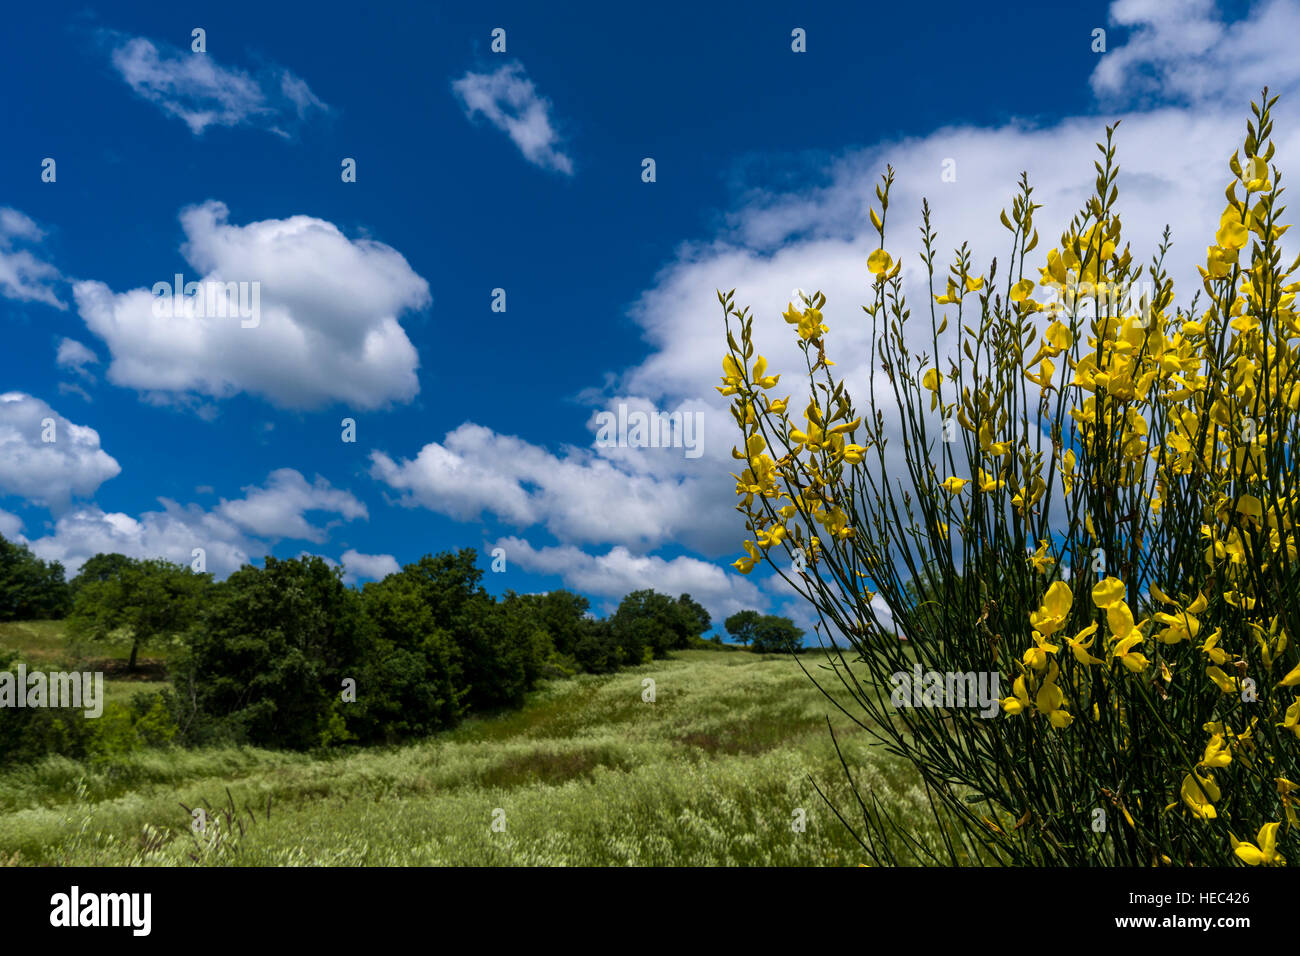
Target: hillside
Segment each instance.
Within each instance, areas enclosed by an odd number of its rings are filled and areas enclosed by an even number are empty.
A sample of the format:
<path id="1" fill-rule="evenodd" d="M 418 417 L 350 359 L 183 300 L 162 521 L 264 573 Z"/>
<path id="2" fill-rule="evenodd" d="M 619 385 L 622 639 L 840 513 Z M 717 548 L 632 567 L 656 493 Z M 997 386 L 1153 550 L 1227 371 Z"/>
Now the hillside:
<path id="1" fill-rule="evenodd" d="M 671 659 L 605 676 L 588 675 L 545 682 L 520 711 L 468 721 L 452 731 L 400 748 L 366 749 L 323 757 L 245 748 L 148 751 L 101 763 L 51 758 L 0 775 L 0 860 L 21 864 L 164 865 L 193 862 L 260 865 L 855 865 L 863 859 L 852 837 L 818 796 L 810 776 L 848 812 L 850 797 L 825 725 L 830 706 L 791 658 L 700 650 L 679 652 Z M 890 805 L 911 800 L 915 815 L 924 813 L 923 796 L 896 766 L 833 713 L 847 759 L 868 789 Z M 193 839 L 183 805 L 213 807 L 203 838 Z M 218 811 L 232 800 L 241 812 L 233 828 Z M 655 680 L 655 702 L 642 701 L 644 679 Z M 803 833 L 791 827 L 801 807 L 807 816 Z M 13 625 L 0 642 L 14 646 Z"/>

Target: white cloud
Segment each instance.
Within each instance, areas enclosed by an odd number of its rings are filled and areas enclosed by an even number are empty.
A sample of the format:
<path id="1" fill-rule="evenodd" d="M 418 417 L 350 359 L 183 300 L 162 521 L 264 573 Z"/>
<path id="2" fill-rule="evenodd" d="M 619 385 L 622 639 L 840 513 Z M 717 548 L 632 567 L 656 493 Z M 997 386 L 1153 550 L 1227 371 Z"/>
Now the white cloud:
<path id="1" fill-rule="evenodd" d="M 593 555 L 573 546 L 534 548 L 528 541 L 517 537 L 505 537 L 492 546 L 505 549 L 506 560 L 530 572 L 559 576 L 568 588 L 607 599 L 605 609 L 612 610 L 625 595 L 633 591 L 649 588 L 673 596 L 688 593 L 708 610 L 716 623 L 738 610 L 757 607 L 763 600 L 754 583 L 715 564 L 687 556 L 678 556 L 671 559 L 649 555 L 636 555 L 620 545 L 601 555 Z"/>
<path id="2" fill-rule="evenodd" d="M 60 382 L 58 386 L 59 395 L 75 395 L 88 403 L 94 403 L 91 395 L 82 387 L 74 383 Z"/>
<path id="3" fill-rule="evenodd" d="M 344 581 L 350 584 L 355 583 L 360 579 L 381 580 L 390 574 L 399 573 L 400 567 L 395 557 L 389 554 L 364 554 L 350 548 L 341 555 L 341 562 L 345 568 Z"/>
<path id="4" fill-rule="evenodd" d="M 282 468 L 271 473 L 264 487 L 250 485 L 242 489 L 246 493 L 244 498 L 229 501 L 223 498 L 213 512 L 243 530 L 259 537 L 274 539 L 300 539 L 320 543 L 328 538 L 327 530 L 312 524 L 306 518 L 306 512 L 325 512 L 339 515 L 346 520 L 369 517 L 365 505 L 348 491 L 334 488 L 327 480 L 319 476 L 310 484 L 297 470 Z"/>
<path id="5" fill-rule="evenodd" d="M 9 207 L 0 207 L 0 295 L 11 300 L 41 302 L 61 310 L 68 308 L 53 291 L 51 284 L 62 278 L 59 270 L 52 265 L 39 259 L 30 250 L 17 248 L 18 243 L 39 244 L 44 238 L 44 233 L 30 217 Z"/>
<path id="6" fill-rule="evenodd" d="M 72 371 L 85 378 L 93 380 L 93 373 L 86 368 L 87 365 L 98 364 L 99 360 L 95 353 L 79 341 L 64 337 L 59 343 L 56 356 L 56 363 L 58 367 Z"/>
<path id="7" fill-rule="evenodd" d="M 204 549 L 207 569 L 221 579 L 254 558 L 269 553 L 271 544 L 284 537 L 321 543 L 327 539 L 327 531 L 308 522 L 304 514 L 317 511 L 340 515 L 345 520 L 366 516 L 366 508 L 355 497 L 319 478 L 310 484 L 293 469 L 273 470 L 264 486 L 246 486 L 244 499 L 223 500 L 210 511 L 197 504 L 182 505 L 167 498 L 158 498 L 163 510 L 145 512 L 136 517 L 120 512 L 106 512 L 95 504 L 74 509 L 58 517 L 53 532 L 31 542 L 32 550 L 46 560 L 61 560 L 72 576 L 89 557 L 102 552 L 118 552 L 134 557 L 155 557 L 190 565 L 195 547 Z"/>
<path id="8" fill-rule="evenodd" d="M 24 523 L 19 516 L 10 512 L 0 509 L 0 536 L 8 540 L 22 543 L 26 541 L 22 534 Z"/>
<path id="9" fill-rule="evenodd" d="M 256 542 L 246 536 L 232 523 L 193 504 L 185 506 L 161 497 L 162 511 L 143 512 L 138 518 L 119 512 L 106 512 L 94 504 L 59 516 L 52 533 L 31 542 L 31 549 L 44 560 L 58 560 L 63 563 L 69 577 L 74 576 L 88 559 L 98 553 L 120 553 L 137 558 L 160 558 L 190 566 L 195 548 L 204 549 L 207 570 L 222 578 L 250 561 L 250 555 L 263 553 Z"/>
<path id="10" fill-rule="evenodd" d="M 160 108 L 163 112 L 182 120 L 196 136 L 211 126 L 231 127 L 248 125 L 287 135 L 281 125 L 304 118 L 312 110 L 324 111 L 328 109 L 301 79 L 281 68 L 270 68 L 257 78 L 238 68 L 222 66 L 211 53 L 196 53 L 153 42 L 145 38 L 108 34 L 115 44 L 110 55 L 113 66 L 136 94 Z"/>
<path id="11" fill-rule="evenodd" d="M 474 521 L 486 514 L 519 529 L 540 525 L 566 543 L 617 543 L 639 551 L 674 541 L 713 553 L 732 544 L 739 525 L 733 511 L 719 521 L 701 512 L 715 500 L 714 488 L 727 482 L 720 462 L 729 455 L 706 443 L 711 455 L 686 460 L 681 449 L 619 448 L 588 450 L 566 447 L 558 455 L 540 446 L 467 422 L 445 436 L 444 441 L 426 444 L 413 459 L 395 460 L 382 451 L 372 452 L 370 474 L 401 494 L 400 503 L 408 507 L 421 506 L 461 521 Z M 727 544 L 715 533 L 718 524 L 728 527 Z"/>
<path id="12" fill-rule="evenodd" d="M 428 285 L 395 249 L 370 239 L 349 240 L 334 224 L 304 215 L 233 226 L 226 205 L 211 201 L 182 210 L 180 218 L 187 239 L 181 250 L 198 275 L 184 278 L 205 283 L 245 283 L 243 301 L 251 315 L 254 289 L 259 290 L 260 322 L 252 328 L 232 308 L 226 317 L 214 317 L 188 300 L 176 318 L 155 316 L 152 287 L 157 282 L 173 283 L 173 276 L 157 276 L 148 286 L 117 294 L 102 282 L 84 281 L 74 285 L 74 298 L 87 327 L 106 342 L 112 357 L 106 377 L 115 384 L 137 389 L 156 399 L 182 401 L 247 392 L 287 408 L 318 408 L 338 401 L 363 410 L 412 399 L 418 392 L 418 354 L 397 320 L 404 311 L 426 307 L 430 300 Z"/>
<path id="13" fill-rule="evenodd" d="M 542 168 L 573 175 L 573 161 L 560 148 L 560 137 L 552 122 L 550 101 L 539 94 L 520 63 L 514 62 L 502 66 L 490 73 L 476 73 L 471 71 L 452 83 L 452 88 L 467 116 L 472 120 L 481 115 L 499 130 L 507 134 L 528 161 Z"/>
<path id="14" fill-rule="evenodd" d="M 1156 97 L 1165 102 L 1210 103 L 1237 108 L 1267 85 L 1274 91 L 1292 88 L 1300 81 L 1300 59 L 1295 56 L 1295 37 L 1300 34 L 1300 6 L 1292 0 L 1269 0 L 1254 5 L 1245 18 L 1229 23 L 1221 17 L 1213 0 L 1117 0 L 1110 8 L 1110 23 L 1133 31 L 1122 45 L 1102 55 L 1091 79 L 1093 91 L 1104 97 L 1130 101 Z"/>
<path id="15" fill-rule="evenodd" d="M 68 507 L 73 497 L 89 498 L 101 485 L 121 472 L 120 464 L 100 448 L 100 437 L 95 429 L 69 421 L 40 399 L 20 392 L 0 393 L 0 493 L 15 495 L 56 512 Z M 52 420 L 52 432 L 43 424 Z M 42 440 L 51 433 L 53 442 Z"/>

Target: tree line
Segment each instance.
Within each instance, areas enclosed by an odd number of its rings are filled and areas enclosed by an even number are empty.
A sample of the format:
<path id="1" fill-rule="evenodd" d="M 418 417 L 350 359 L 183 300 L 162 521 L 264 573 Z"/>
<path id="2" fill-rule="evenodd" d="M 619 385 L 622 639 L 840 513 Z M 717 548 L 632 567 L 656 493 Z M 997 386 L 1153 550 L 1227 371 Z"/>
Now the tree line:
<path id="1" fill-rule="evenodd" d="M 585 597 L 566 590 L 495 597 L 486 592 L 474 549 L 428 555 L 379 581 L 355 589 L 343 583 L 343 569 L 314 556 L 283 560 L 268 556 L 262 569 L 248 564 L 222 581 L 167 560 L 98 553 L 68 582 L 60 564 L 43 562 L 24 546 L 0 539 L 0 620 L 66 617 L 66 632 L 74 641 L 130 641 L 129 669 L 135 670 L 143 650 L 164 639 L 179 643 L 168 665 L 173 688 L 162 694 L 174 727 L 163 737 L 191 745 L 228 742 L 299 750 L 342 743 L 392 743 L 452 727 L 465 716 L 519 706 L 538 680 L 583 672 L 600 674 L 666 657 L 672 650 L 701 646 L 712 622 L 708 611 L 687 593 L 674 598 L 647 588 L 629 593 L 609 618 L 595 618 Z M 796 643 L 800 631 L 780 631 L 779 620 L 743 611 L 727 620 L 728 632 L 759 650 L 780 650 L 783 637 Z M 80 732 L 60 717 L 42 717 L 31 710 L 0 712 L 11 733 L 0 730 L 0 752 L 20 734 L 14 721 L 56 720 L 58 739 Z M 156 701 L 133 701 L 133 719 L 161 720 Z M 58 752 L 78 749 L 64 740 Z"/>

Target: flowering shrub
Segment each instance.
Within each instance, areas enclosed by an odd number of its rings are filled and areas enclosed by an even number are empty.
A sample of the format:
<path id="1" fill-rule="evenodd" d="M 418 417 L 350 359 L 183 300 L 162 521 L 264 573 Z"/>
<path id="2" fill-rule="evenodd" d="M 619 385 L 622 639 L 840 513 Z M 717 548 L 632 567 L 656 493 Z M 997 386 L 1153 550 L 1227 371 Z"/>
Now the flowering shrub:
<path id="1" fill-rule="evenodd" d="M 1178 308 L 1164 264 L 1169 232 L 1148 265 L 1136 261 L 1121 238 L 1113 126 L 1101 144 L 1094 193 L 1046 257 L 1030 258 L 1040 242 L 1027 178 L 1001 221 L 1011 235 L 1010 270 L 977 275 L 965 245 L 942 276 L 927 204 L 923 206 L 923 258 L 931 290 L 928 327 L 912 315 L 885 234 L 893 169 L 882 178 L 870 216 L 880 242 L 869 258 L 870 375 L 860 390 L 837 377 L 828 355 L 824 295 L 807 295 L 785 312 L 806 361 L 807 403 L 799 414 L 753 341 L 753 315 L 723 292 L 728 346 L 721 389 L 743 434 L 736 489 L 750 532 L 737 571 L 768 563 L 815 608 L 821 634 L 847 640 L 863 667 L 833 669 L 860 708 L 859 725 L 918 771 L 943 836 L 938 846 L 860 791 L 854 832 L 874 861 L 1080 865 L 1281 865 L 1300 848 L 1300 654 L 1293 638 L 1300 623 L 1295 454 L 1300 450 L 1300 325 L 1291 277 L 1300 263 L 1281 263 L 1281 196 L 1266 89 L 1230 166 L 1225 206 L 1191 303 Z M 916 672 L 996 675 L 1005 693 L 998 717 L 960 706 L 901 706 L 888 687 L 894 675 Z"/>

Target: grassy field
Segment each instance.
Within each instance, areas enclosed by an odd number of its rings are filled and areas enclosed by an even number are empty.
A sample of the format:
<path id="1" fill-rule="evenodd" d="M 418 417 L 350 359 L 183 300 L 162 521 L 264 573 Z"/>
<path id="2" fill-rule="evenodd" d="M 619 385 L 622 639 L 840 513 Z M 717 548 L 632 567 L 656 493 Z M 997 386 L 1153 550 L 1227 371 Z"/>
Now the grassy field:
<path id="1" fill-rule="evenodd" d="M 0 862 L 22 865 L 671 865 L 855 865 L 866 858 L 814 789 L 810 776 L 848 813 L 852 800 L 825 726 L 829 711 L 859 785 L 917 821 L 926 817 L 923 796 L 907 771 L 867 742 L 818 692 L 791 658 L 699 650 L 609 676 L 588 675 L 543 683 L 521 711 L 468 721 L 453 731 L 407 746 L 316 756 L 243 748 L 145 751 L 108 764 L 52 758 L 0 774 Z M 203 835 L 194 835 L 183 805 L 211 807 Z M 643 679 L 655 680 L 655 702 L 642 701 Z M 234 826 L 218 811 L 232 800 L 239 813 Z M 55 657 L 58 650 L 54 635 L 37 635 Z M 13 646 L 15 634 L 0 631 L 0 646 Z M 793 828 L 802 809 L 804 831 Z"/>

